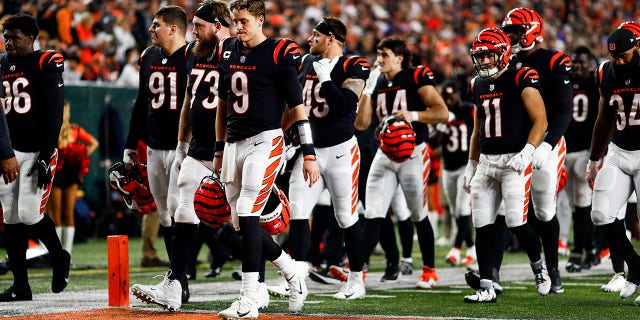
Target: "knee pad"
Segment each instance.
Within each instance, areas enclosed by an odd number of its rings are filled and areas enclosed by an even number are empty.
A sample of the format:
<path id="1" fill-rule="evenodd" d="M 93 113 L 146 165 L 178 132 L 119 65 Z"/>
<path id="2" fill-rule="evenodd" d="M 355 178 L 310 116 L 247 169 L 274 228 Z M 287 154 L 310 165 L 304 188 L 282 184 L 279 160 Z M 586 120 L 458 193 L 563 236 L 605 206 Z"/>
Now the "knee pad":
<path id="1" fill-rule="evenodd" d="M 496 215 L 485 211 L 486 210 L 479 210 L 475 209 L 472 216 L 472 221 L 475 228 L 480 228 L 495 223 Z"/>
<path id="2" fill-rule="evenodd" d="M 555 193 L 556 187 L 555 185 L 557 181 L 557 177 L 553 177 L 549 172 L 542 170 L 538 170 L 532 175 L 531 186 L 533 192 L 538 192 L 545 193 L 550 192 Z"/>
<path id="3" fill-rule="evenodd" d="M 259 216 L 262 210 L 258 210 L 257 212 L 253 213 L 253 207 L 257 199 L 260 190 L 260 186 L 254 186 L 242 185 L 240 193 L 236 205 L 236 210 L 239 216 Z"/>
<path id="4" fill-rule="evenodd" d="M 358 220 L 358 216 L 357 212 L 353 214 L 348 213 L 350 212 L 339 213 L 335 212 L 335 217 L 340 228 L 345 229 L 346 229 L 354 225 Z"/>
<path id="5" fill-rule="evenodd" d="M 617 212 L 610 212 L 610 203 L 609 198 L 602 194 L 596 192 L 593 198 L 591 214 L 591 219 L 594 225 L 598 226 L 607 224 L 611 223 L 615 220 Z"/>
<path id="6" fill-rule="evenodd" d="M 617 169 L 609 166 L 604 166 L 598 173 L 594 182 L 594 186 L 593 187 L 594 191 L 608 191 L 612 189 L 615 185 L 616 180 L 617 176 Z"/>
<path id="7" fill-rule="evenodd" d="M 192 206 L 192 208 L 191 209 L 187 207 L 183 206 L 178 206 L 178 208 L 176 209 L 174 218 L 176 223 L 194 224 L 198 224 L 200 220 L 198 218 L 195 213 Z"/>
<path id="8" fill-rule="evenodd" d="M 513 228 L 518 227 L 524 224 L 525 223 L 524 219 L 524 215 L 521 211 L 515 210 L 507 210 L 509 211 L 505 211 L 505 222 L 508 228 Z"/>

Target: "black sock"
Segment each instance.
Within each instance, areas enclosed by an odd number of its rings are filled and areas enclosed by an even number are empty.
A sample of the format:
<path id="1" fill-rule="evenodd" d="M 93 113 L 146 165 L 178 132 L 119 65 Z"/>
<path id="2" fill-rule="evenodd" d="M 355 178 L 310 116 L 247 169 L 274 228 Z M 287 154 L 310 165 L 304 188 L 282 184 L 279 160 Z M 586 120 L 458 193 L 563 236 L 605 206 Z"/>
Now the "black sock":
<path id="1" fill-rule="evenodd" d="M 611 251 L 610 253 L 610 257 L 612 265 L 612 267 L 615 273 L 624 273 L 625 271 L 625 262 L 622 256 L 619 254 Z"/>
<path id="2" fill-rule="evenodd" d="M 495 258 L 497 243 L 494 242 L 498 239 L 495 232 L 495 226 L 491 224 L 480 228 L 476 228 L 476 250 L 479 272 L 482 279 L 492 279 L 492 275 L 494 267 Z"/>
<path id="3" fill-rule="evenodd" d="M 172 226 L 168 227 L 160 226 L 162 229 L 165 247 L 166 250 L 170 261 L 172 258 L 172 253 L 173 253 L 172 249 L 174 233 L 174 227 Z"/>
<path id="4" fill-rule="evenodd" d="M 234 258 L 242 260 L 244 255 L 244 251 L 242 249 L 242 238 L 240 232 L 235 231 L 235 228 L 230 224 L 224 224 L 216 234 L 216 240 L 227 248 L 231 253 Z"/>
<path id="5" fill-rule="evenodd" d="M 325 239 L 325 249 L 326 255 L 327 265 L 339 265 L 343 262 L 346 255 L 346 250 L 344 244 L 344 231 L 338 224 L 334 214 L 329 215 L 329 223 L 327 227 L 327 233 Z"/>
<path id="6" fill-rule="evenodd" d="M 304 219 L 302 220 L 291 220 L 289 230 L 289 242 L 290 254 L 293 259 L 297 261 L 305 261 L 310 247 L 310 228 L 308 219 Z"/>
<path id="7" fill-rule="evenodd" d="M 522 225 L 517 227 L 511 228 L 511 231 L 515 234 L 523 248 L 526 252 L 531 263 L 532 262 L 536 262 L 540 260 L 540 252 L 541 248 L 540 241 L 534 229 L 528 222 Z"/>
<path id="8" fill-rule="evenodd" d="M 495 268 L 495 274 L 499 273 L 502 263 L 505 251 L 510 242 L 513 235 L 511 231 L 506 224 L 506 220 L 505 216 L 497 215 L 494 225 L 496 236 L 498 243 L 494 257 L 493 267 Z"/>
<path id="9" fill-rule="evenodd" d="M 276 260 L 282 253 L 281 247 L 276 243 L 268 232 L 260 227 L 259 231 L 261 235 L 262 239 L 261 241 L 262 245 L 262 254 L 265 260 L 272 261 Z"/>
<path id="10" fill-rule="evenodd" d="M 381 228 L 384 218 L 375 218 L 373 219 L 366 219 L 365 228 L 365 238 L 366 236 L 365 245 L 366 245 L 365 252 L 365 262 L 368 263 L 369 259 L 373 252 L 380 238 Z"/>
<path id="11" fill-rule="evenodd" d="M 171 273 L 169 276 L 170 279 L 175 279 L 182 280 L 186 279 L 186 274 L 193 259 L 195 247 L 197 241 L 198 233 L 197 234 L 198 225 L 182 223 L 177 222 L 174 226 L 174 234 L 172 248 L 173 248 L 172 257 L 170 264 Z"/>
<path id="12" fill-rule="evenodd" d="M 16 224 L 5 224 L 5 228 L 4 233 L 9 264 L 14 278 L 14 286 L 20 288 L 29 288 L 26 258 L 26 253 L 28 246 L 28 237 L 27 226 L 21 223 Z"/>
<path id="13" fill-rule="evenodd" d="M 313 224 L 310 231 L 310 246 L 306 260 L 312 262 L 313 266 L 318 266 L 325 260 L 324 253 L 320 248 L 322 242 L 326 231 L 331 220 L 330 218 L 333 214 L 332 206 L 316 205 L 313 211 Z"/>
<path id="14" fill-rule="evenodd" d="M 556 214 L 552 219 L 547 222 L 540 221 L 536 230 L 539 234 L 544 252 L 546 264 L 549 269 L 558 269 L 558 251 L 559 229 L 559 222 Z"/>
<path id="15" fill-rule="evenodd" d="M 627 264 L 630 269 L 629 276 L 633 275 L 634 277 L 638 276 L 637 271 L 640 270 L 640 258 L 635 251 L 631 243 L 626 236 L 626 231 L 623 220 L 616 219 L 613 223 L 602 225 L 598 227 L 602 232 L 608 243 L 611 251 L 611 255 L 615 254 L 620 255 Z M 640 279 L 628 279 L 628 281 L 633 282 L 637 284 Z M 636 272 L 631 272 L 633 270 Z"/>
<path id="16" fill-rule="evenodd" d="M 345 239 L 345 243 L 347 254 L 350 264 L 350 270 L 354 272 L 358 272 L 362 271 L 364 262 L 364 237 L 362 227 L 358 220 L 355 224 L 345 229 L 344 230 Z"/>
<path id="17" fill-rule="evenodd" d="M 576 207 L 573 213 L 573 219 L 574 225 L 573 229 L 574 233 L 574 247 L 572 253 L 582 254 L 584 249 L 587 247 L 587 242 L 590 238 L 590 234 L 593 228 L 593 226 L 590 215 L 591 210 L 591 206 L 586 207 Z"/>
<path id="18" fill-rule="evenodd" d="M 403 220 L 398 222 L 398 231 L 402 248 L 402 258 L 409 258 L 412 256 L 414 225 L 410 218 Z"/>
<path id="19" fill-rule="evenodd" d="M 399 262 L 399 252 L 397 244 L 394 225 L 389 214 L 387 216 L 381 226 L 380 240 L 379 241 L 381 246 L 384 251 L 387 262 L 393 264 L 397 265 Z"/>
<path id="20" fill-rule="evenodd" d="M 52 220 L 48 215 L 44 214 L 42 219 L 37 223 L 29 227 L 38 239 L 41 240 L 46 247 L 50 254 L 55 255 L 60 253 L 63 249 L 60 241 L 55 230 L 55 226 Z"/>
<path id="21" fill-rule="evenodd" d="M 242 267 L 242 272 L 258 272 L 262 254 L 262 237 L 263 235 L 259 226 L 259 217 L 255 216 L 250 216 L 248 217 L 239 217 L 240 232 L 242 236 L 242 247 L 244 251 Z"/>
<path id="22" fill-rule="evenodd" d="M 430 268 L 434 268 L 434 235 L 433 230 L 427 216 L 421 221 L 415 223 L 416 232 L 418 236 L 418 241 L 422 257 L 423 262 L 423 266 L 426 266 Z"/>
<path id="23" fill-rule="evenodd" d="M 473 242 L 471 239 L 471 244 L 469 244 L 470 236 L 469 237 L 470 231 L 469 225 L 470 223 L 470 216 L 462 216 L 464 217 L 459 217 L 455 219 L 456 224 L 458 229 L 455 238 L 454 243 L 454 247 L 461 248 L 463 241 L 467 241 L 467 247 L 473 246 Z"/>

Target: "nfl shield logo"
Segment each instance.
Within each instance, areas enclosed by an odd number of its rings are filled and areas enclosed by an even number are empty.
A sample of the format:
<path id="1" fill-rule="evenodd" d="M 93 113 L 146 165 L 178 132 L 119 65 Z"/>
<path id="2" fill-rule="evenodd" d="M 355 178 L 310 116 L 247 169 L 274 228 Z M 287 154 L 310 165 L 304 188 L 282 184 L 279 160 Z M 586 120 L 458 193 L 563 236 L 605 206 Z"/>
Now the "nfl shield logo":
<path id="1" fill-rule="evenodd" d="M 164 64 L 166 64 L 168 60 L 169 59 L 165 58 L 163 59 L 162 59 L 161 63 Z"/>
<path id="2" fill-rule="evenodd" d="M 615 43 L 610 43 L 609 46 L 609 51 L 614 51 L 616 50 L 616 46 Z"/>
<path id="3" fill-rule="evenodd" d="M 246 57 L 245 56 L 241 56 L 240 59 L 240 63 L 245 63 L 246 59 Z"/>
<path id="4" fill-rule="evenodd" d="M 15 65 L 11 65 L 10 67 L 10 71 L 12 72 L 16 70 L 16 66 Z"/>
<path id="5" fill-rule="evenodd" d="M 630 79 L 626 79 L 628 80 L 625 80 L 625 85 L 630 85 Z"/>
<path id="6" fill-rule="evenodd" d="M 495 87 L 494 84 L 492 84 L 489 86 L 489 90 L 492 91 L 493 91 Z"/>

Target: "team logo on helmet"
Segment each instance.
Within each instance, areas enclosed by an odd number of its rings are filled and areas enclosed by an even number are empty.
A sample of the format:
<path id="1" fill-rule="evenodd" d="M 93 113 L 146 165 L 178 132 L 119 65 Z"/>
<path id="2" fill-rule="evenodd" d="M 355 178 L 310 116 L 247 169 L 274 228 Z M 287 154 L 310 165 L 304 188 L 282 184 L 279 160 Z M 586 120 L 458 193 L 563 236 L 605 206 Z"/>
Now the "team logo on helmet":
<path id="1" fill-rule="evenodd" d="M 285 230 L 290 220 L 290 210 L 291 210 L 289 202 L 283 191 L 274 184 L 264 209 L 259 219 L 260 226 L 270 234 L 275 235 Z"/>
<path id="2" fill-rule="evenodd" d="M 382 123 L 378 135 L 378 140 L 381 151 L 391 160 L 395 162 L 403 162 L 410 158 L 416 145 L 416 135 L 410 123 L 406 121 L 397 119 L 395 116 L 388 116 Z"/>
<path id="3" fill-rule="evenodd" d="M 474 39 L 470 53 L 476 71 L 479 76 L 485 78 L 492 77 L 508 67 L 512 52 L 508 37 L 505 32 L 497 28 L 488 28 L 482 30 Z M 488 54 L 490 58 L 491 63 L 484 63 Z"/>
<path id="4" fill-rule="evenodd" d="M 510 42 L 514 53 L 517 53 L 521 50 L 531 50 L 535 44 L 543 42 L 544 28 L 544 22 L 540 15 L 535 11 L 529 8 L 524 8 L 522 7 L 513 9 L 507 14 L 502 23 L 502 28 L 505 32 L 510 33 L 516 28 L 521 29 L 521 31 L 513 33 L 516 34 L 522 33 L 519 38 L 512 38 Z"/>
<path id="5" fill-rule="evenodd" d="M 154 203 L 154 200 L 151 194 L 148 181 L 147 171 L 147 167 L 145 164 L 139 163 L 132 165 L 126 165 L 120 161 L 111 166 L 108 171 L 109 173 L 109 180 L 111 188 L 119 192 L 128 208 L 134 210 L 146 207 L 152 207 Z"/>
<path id="6" fill-rule="evenodd" d="M 211 227 L 218 227 L 228 221 L 231 217 L 231 208 L 226 198 L 224 185 L 214 175 L 203 177 L 199 186 L 196 190 L 194 197 L 194 207 L 196 215 L 200 220 L 204 224 Z"/>

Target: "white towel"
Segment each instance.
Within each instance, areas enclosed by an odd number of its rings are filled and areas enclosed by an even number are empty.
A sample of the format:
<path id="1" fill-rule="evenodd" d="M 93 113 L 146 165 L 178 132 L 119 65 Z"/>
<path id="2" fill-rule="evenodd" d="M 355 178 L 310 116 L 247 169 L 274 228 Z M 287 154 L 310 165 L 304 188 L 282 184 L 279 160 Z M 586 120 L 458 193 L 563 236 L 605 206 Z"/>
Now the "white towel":
<path id="1" fill-rule="evenodd" d="M 236 143 L 227 143 L 225 146 L 221 171 L 220 180 L 222 183 L 226 183 L 231 182 L 236 180 Z"/>

